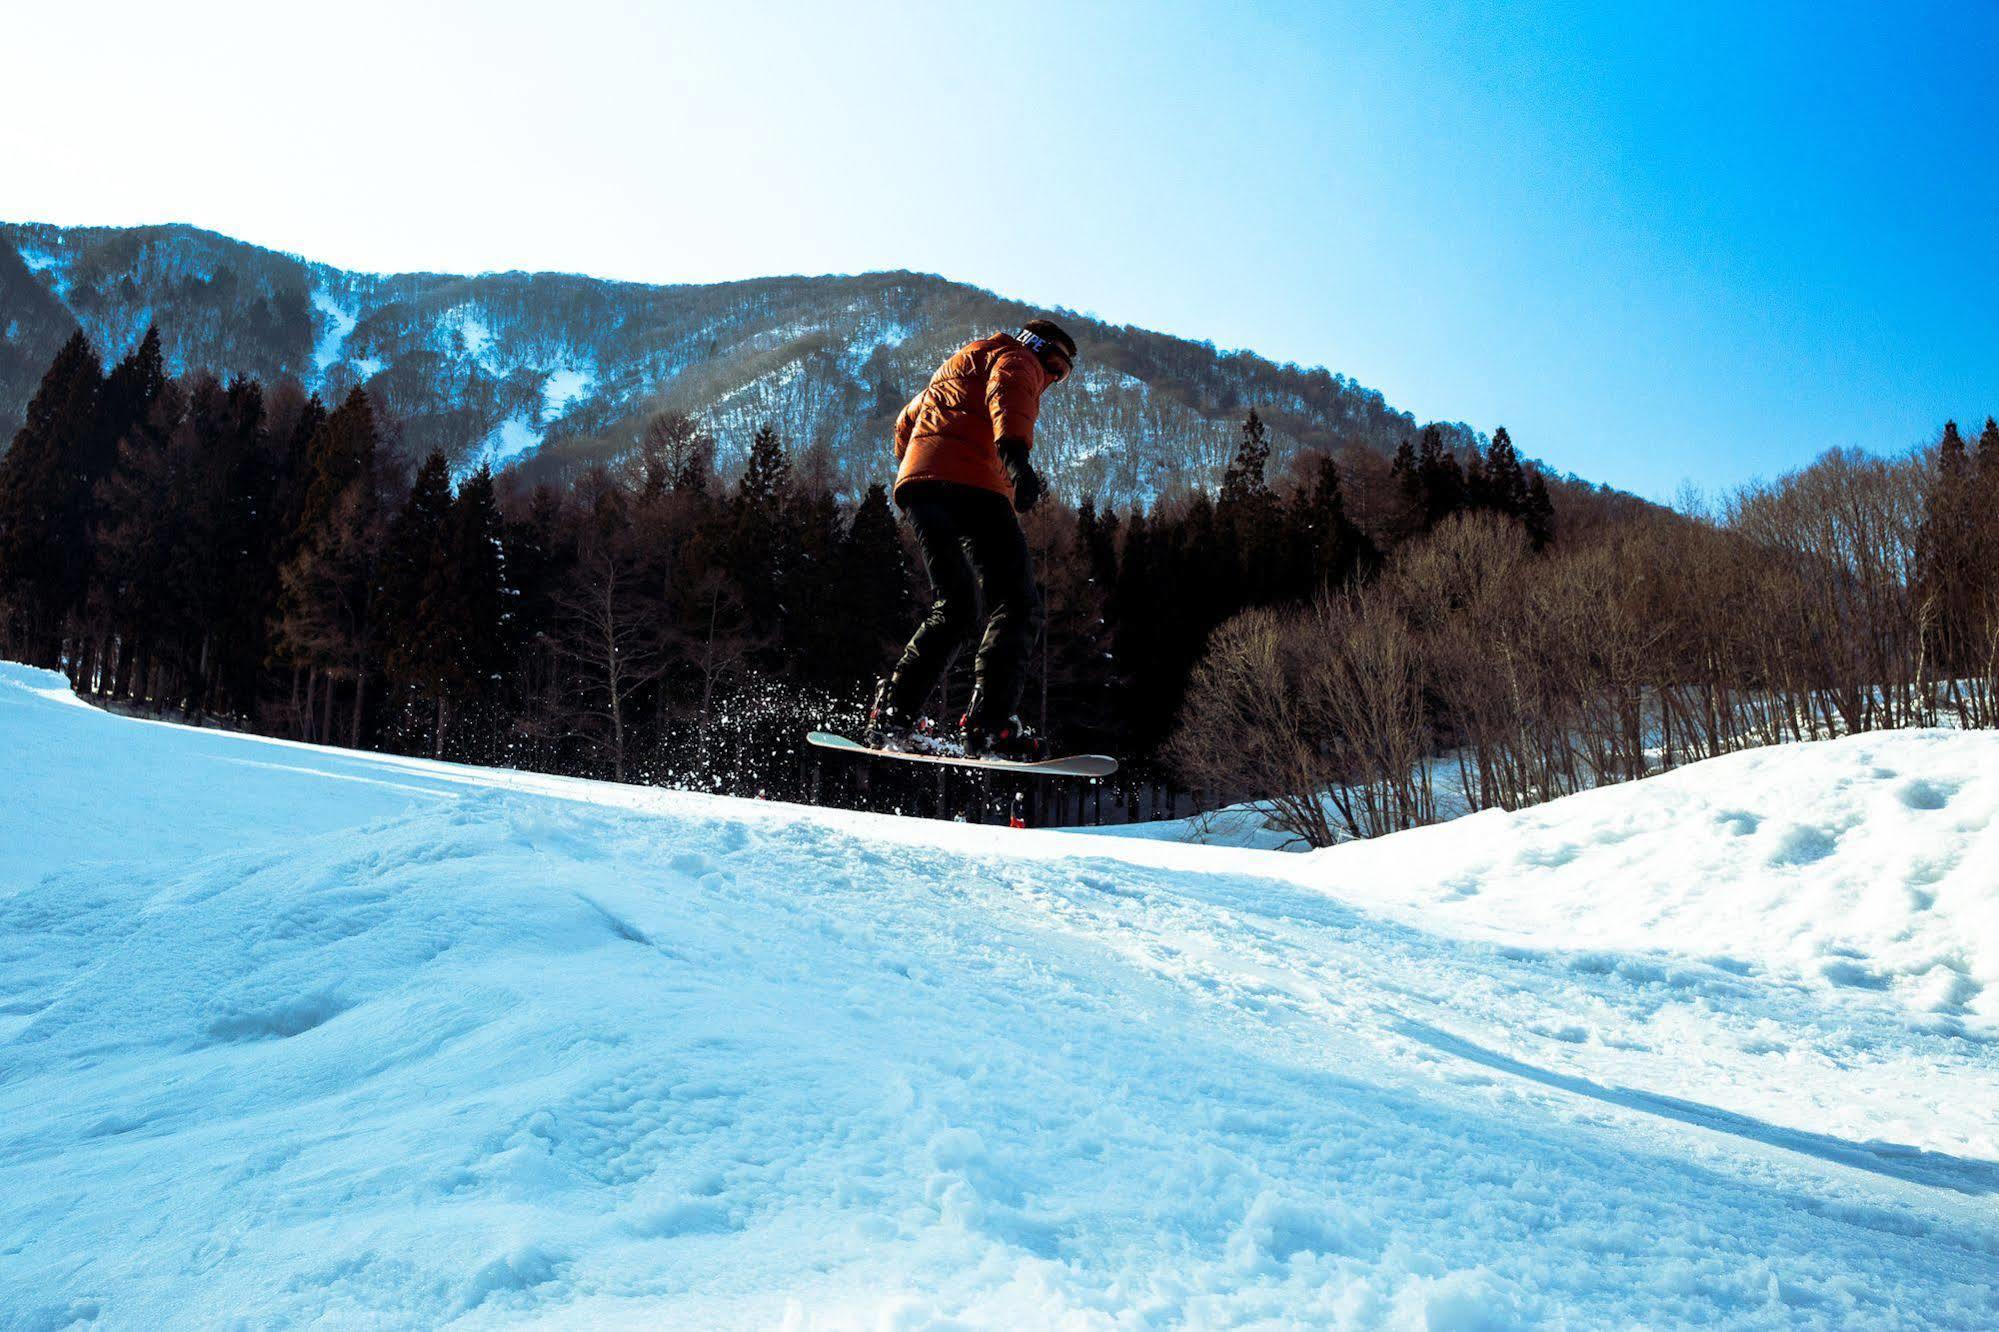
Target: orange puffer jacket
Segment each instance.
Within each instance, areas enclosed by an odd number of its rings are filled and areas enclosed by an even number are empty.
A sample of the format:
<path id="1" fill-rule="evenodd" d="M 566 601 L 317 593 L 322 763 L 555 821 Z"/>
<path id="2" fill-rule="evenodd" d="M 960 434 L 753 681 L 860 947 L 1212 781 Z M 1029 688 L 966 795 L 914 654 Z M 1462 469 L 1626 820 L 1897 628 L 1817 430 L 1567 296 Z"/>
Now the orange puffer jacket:
<path id="1" fill-rule="evenodd" d="M 896 422 L 897 489 L 916 480 L 943 480 L 992 490 L 1011 498 L 1013 490 L 999 458 L 995 443 L 1006 436 L 1030 443 L 1041 397 L 1050 379 L 1035 355 L 1009 334 L 999 334 L 969 343 L 946 360 L 923 390 L 904 407 Z"/>

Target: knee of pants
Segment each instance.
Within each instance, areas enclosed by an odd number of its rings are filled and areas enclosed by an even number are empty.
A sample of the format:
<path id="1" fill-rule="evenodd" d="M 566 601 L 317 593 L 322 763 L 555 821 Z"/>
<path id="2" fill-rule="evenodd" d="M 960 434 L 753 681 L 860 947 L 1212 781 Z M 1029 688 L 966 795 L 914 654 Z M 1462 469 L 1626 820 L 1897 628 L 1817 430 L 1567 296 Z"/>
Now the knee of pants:
<path id="1" fill-rule="evenodd" d="M 1042 622 L 1042 603 L 1032 582 L 1016 589 L 993 606 L 989 620 L 1004 627 L 1005 632 L 1030 639 L 1038 632 Z"/>
<path id="2" fill-rule="evenodd" d="M 942 598 L 934 603 L 927 618 L 936 631 L 954 643 L 959 643 L 969 638 L 978 626 L 976 607 L 969 601 L 957 598 Z"/>

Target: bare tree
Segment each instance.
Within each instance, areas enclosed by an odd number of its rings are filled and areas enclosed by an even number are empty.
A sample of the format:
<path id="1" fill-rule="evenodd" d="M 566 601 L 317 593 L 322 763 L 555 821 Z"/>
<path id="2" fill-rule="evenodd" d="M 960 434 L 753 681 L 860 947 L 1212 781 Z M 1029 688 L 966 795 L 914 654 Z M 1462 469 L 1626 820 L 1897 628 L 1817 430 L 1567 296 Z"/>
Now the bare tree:
<path id="1" fill-rule="evenodd" d="M 617 539 L 586 531 L 572 575 L 555 599 L 559 617 L 554 649 L 573 668 L 577 686 L 575 706 L 583 735 L 596 745 L 609 762 L 614 780 L 625 781 L 631 746 L 629 726 L 632 695 L 658 678 L 666 666 L 662 611 L 635 556 Z"/>

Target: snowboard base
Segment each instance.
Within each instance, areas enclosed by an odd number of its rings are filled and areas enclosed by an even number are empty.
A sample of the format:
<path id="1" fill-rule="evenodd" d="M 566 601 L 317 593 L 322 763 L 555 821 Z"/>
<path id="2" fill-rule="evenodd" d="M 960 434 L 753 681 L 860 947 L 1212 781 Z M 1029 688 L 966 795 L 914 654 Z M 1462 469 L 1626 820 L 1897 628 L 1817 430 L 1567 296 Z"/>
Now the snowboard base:
<path id="1" fill-rule="evenodd" d="M 1118 768 L 1117 759 L 1103 755 L 1077 755 L 1030 761 L 984 758 L 873 748 L 841 735 L 815 730 L 807 735 L 808 742 L 817 747 L 842 752 L 900 760 L 1032 775 L 1101 779 L 1112 775 Z"/>

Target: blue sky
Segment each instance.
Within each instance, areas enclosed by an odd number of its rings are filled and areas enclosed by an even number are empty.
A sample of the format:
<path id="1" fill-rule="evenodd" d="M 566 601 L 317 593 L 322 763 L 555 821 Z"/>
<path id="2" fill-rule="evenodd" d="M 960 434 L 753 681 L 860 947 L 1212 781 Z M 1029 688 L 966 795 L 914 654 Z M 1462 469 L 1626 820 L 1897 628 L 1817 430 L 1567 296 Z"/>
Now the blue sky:
<path id="1" fill-rule="evenodd" d="M 1999 411 L 1999 5 L 983 5 L 375 4 L 47 6 L 9 14 L 9 115 L 0 130 L 0 217 L 80 223 L 184 220 L 349 266 L 377 269 L 554 268 L 657 281 L 905 267 L 1350 374 L 1420 416 L 1508 426 L 1523 449 L 1561 468 L 1668 499 L 1686 479 L 1710 488 L 1793 467 L 1833 444 L 1899 450 L 1931 438 L 1944 419 Z"/>

